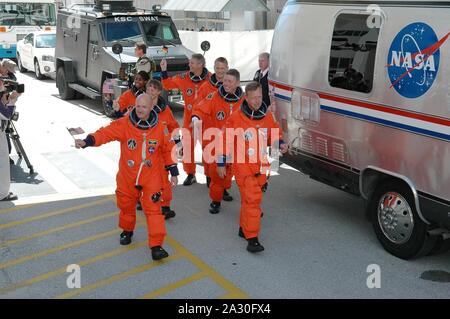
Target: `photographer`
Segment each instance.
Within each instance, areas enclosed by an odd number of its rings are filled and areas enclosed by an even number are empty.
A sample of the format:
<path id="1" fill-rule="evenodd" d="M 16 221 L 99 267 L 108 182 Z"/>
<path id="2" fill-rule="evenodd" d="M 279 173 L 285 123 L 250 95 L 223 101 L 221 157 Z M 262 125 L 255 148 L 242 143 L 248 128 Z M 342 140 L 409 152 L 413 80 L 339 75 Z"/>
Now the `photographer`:
<path id="1" fill-rule="evenodd" d="M 4 84 L 4 81 L 0 80 L 0 201 L 7 201 L 16 200 L 17 196 L 10 192 L 9 193 L 10 183 L 10 169 L 6 133 L 5 131 L 8 125 L 8 121 L 13 117 L 15 110 L 15 104 L 20 94 L 15 91 L 9 92 L 8 91 Z"/>
<path id="2" fill-rule="evenodd" d="M 12 60 L 8 59 L 3 59 L 0 63 L 0 78 L 5 78 L 14 81 L 16 81 L 15 71 L 16 65 Z M 8 154 L 11 154 L 11 150 L 12 148 L 10 138 L 8 134 L 6 135 L 8 147 Z M 12 166 L 15 162 L 10 158 L 9 157 L 9 161 Z"/>

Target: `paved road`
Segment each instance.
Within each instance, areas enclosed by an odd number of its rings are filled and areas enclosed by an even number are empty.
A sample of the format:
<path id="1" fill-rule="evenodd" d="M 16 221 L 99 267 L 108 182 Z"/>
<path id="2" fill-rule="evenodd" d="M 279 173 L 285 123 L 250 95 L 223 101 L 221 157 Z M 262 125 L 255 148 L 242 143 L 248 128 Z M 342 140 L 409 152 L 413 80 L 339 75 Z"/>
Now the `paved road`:
<path id="1" fill-rule="evenodd" d="M 114 143 L 98 149 L 76 150 L 66 128 L 81 126 L 87 133 L 110 121 L 100 113 L 98 103 L 86 99 L 67 102 L 59 100 L 53 80 L 37 81 L 31 73 L 18 76 L 26 85 L 27 94 L 22 97 L 19 106 L 20 118 L 17 127 L 37 174 L 30 176 L 23 161 L 12 168 L 14 182 L 11 188 L 19 193 L 20 200 L 14 204 L 0 203 L 0 298 L 271 298 L 449 298 L 450 253 L 407 262 L 387 254 L 378 243 L 370 225 L 364 218 L 362 200 L 314 181 L 284 164 L 277 175 L 273 176 L 263 204 L 264 215 L 260 239 L 267 249 L 260 255 L 251 255 L 245 249 L 245 242 L 237 236 L 239 204 L 239 193 L 234 185 L 231 191 L 236 201 L 224 204 L 223 212 L 213 216 L 207 212 L 209 201 L 203 175 L 199 174 L 200 183 L 190 187 L 179 186 L 174 192 L 177 217 L 167 222 L 169 235 L 165 244 L 172 258 L 160 263 L 152 262 L 146 243 L 146 233 L 141 214 L 133 245 L 126 247 L 118 245 L 117 213 L 113 195 L 119 145 Z M 81 266 L 81 289 L 69 289 L 65 283 L 70 274 L 65 270 L 70 263 Z M 381 272 L 381 289 L 369 289 L 366 284 L 368 275 L 367 267 L 372 264 L 379 265 Z M 425 280 L 430 272 L 436 274 L 436 281 Z M 177 117 L 181 118 L 181 111 L 175 110 Z"/>

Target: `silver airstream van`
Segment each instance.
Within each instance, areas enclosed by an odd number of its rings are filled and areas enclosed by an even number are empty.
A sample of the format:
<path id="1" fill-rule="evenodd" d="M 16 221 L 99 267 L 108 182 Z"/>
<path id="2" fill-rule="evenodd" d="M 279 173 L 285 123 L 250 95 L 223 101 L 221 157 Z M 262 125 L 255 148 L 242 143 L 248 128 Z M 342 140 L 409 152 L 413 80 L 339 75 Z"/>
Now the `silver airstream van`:
<path id="1" fill-rule="evenodd" d="M 275 113 L 292 150 L 286 161 L 314 179 L 362 197 L 366 200 L 366 211 L 370 217 L 377 237 L 384 248 L 397 257 L 408 259 L 448 249 L 450 242 L 450 1 L 338 1 L 324 0 L 312 1 L 290 0 L 285 6 L 275 29 L 271 52 L 270 90 L 275 98 Z"/>

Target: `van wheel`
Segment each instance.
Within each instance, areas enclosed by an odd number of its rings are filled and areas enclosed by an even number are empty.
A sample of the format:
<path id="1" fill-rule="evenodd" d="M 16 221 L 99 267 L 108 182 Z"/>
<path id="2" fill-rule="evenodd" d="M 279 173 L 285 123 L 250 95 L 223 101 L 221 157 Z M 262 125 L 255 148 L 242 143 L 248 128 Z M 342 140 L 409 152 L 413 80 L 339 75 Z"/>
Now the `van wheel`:
<path id="1" fill-rule="evenodd" d="M 40 68 L 39 63 L 37 59 L 35 59 L 34 65 L 35 71 L 35 75 L 38 80 L 42 80 L 46 77 L 40 72 Z"/>
<path id="2" fill-rule="evenodd" d="M 56 79 L 57 85 L 61 99 L 66 100 L 70 100 L 75 98 L 75 90 L 74 90 L 68 86 L 68 84 L 66 80 L 65 72 L 63 67 L 59 67 L 57 71 L 57 75 Z"/>
<path id="3" fill-rule="evenodd" d="M 370 199 L 368 207 L 375 233 L 379 241 L 386 250 L 393 255 L 406 260 L 426 255 L 430 252 L 436 242 L 437 238 L 428 234 L 428 226 L 422 221 L 417 212 L 411 190 L 403 183 L 397 180 L 390 179 L 384 181 L 378 186 Z"/>
<path id="4" fill-rule="evenodd" d="M 108 80 L 109 79 L 105 79 L 105 80 L 102 84 L 101 89 L 102 87 L 102 105 L 105 115 L 111 118 L 114 118 L 116 113 L 114 109 L 113 108 L 113 98 L 111 94 L 107 93 L 103 93 L 103 88 L 106 80 Z"/>
<path id="5" fill-rule="evenodd" d="M 17 54 L 17 60 L 18 68 L 21 73 L 26 73 L 27 71 L 23 66 L 21 59 L 19 54 Z"/>

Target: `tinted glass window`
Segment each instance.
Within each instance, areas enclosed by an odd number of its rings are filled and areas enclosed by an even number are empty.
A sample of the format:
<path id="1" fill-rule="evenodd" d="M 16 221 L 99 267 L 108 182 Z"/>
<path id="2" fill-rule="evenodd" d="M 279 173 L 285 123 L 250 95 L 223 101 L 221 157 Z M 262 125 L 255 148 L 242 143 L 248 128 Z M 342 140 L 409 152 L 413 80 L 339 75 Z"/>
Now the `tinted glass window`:
<path id="1" fill-rule="evenodd" d="M 331 86 L 353 91 L 368 93 L 372 90 L 373 84 L 375 58 L 379 32 L 379 28 L 370 28 L 367 24 L 369 15 L 347 14 L 342 14 L 337 17 L 334 29 L 331 47 L 329 66 L 329 82 Z"/>
<path id="2" fill-rule="evenodd" d="M 113 22 L 105 22 L 101 23 L 103 32 L 104 38 L 106 42 L 111 42 L 119 40 L 128 40 L 132 42 L 126 43 L 121 43 L 125 46 L 134 46 L 134 43 L 137 42 L 143 41 L 142 34 L 139 25 L 137 21 L 130 21 L 128 22 L 115 23 Z"/>
<path id="3" fill-rule="evenodd" d="M 46 25 L 51 26 L 56 26 L 56 20 L 55 5 L 48 3 L 28 3 L 0 2 L 0 25 L 23 26 L 42 26 Z"/>
<path id="4" fill-rule="evenodd" d="M 170 20 L 164 20 L 160 19 L 159 21 L 148 21 L 142 22 L 142 24 L 147 41 L 151 45 L 162 45 L 167 43 L 163 40 L 168 40 L 177 44 L 180 43 L 175 27 Z"/>

